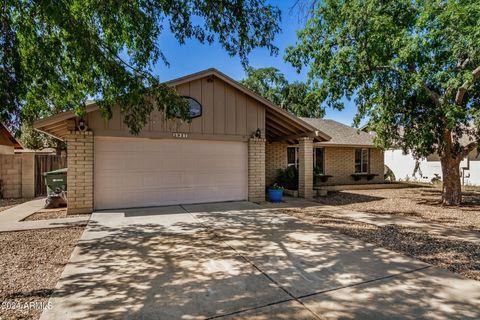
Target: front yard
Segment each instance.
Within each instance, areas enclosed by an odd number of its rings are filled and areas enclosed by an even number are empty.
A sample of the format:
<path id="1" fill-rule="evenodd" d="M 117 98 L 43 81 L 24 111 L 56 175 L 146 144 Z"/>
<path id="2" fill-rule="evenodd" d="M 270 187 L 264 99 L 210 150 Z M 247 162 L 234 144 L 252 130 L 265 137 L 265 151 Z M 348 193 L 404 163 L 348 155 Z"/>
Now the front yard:
<path id="1" fill-rule="evenodd" d="M 448 226 L 480 231 L 480 191 L 476 191 L 472 190 L 464 192 L 463 196 L 464 204 L 460 207 L 445 207 L 440 204 L 441 194 L 441 189 L 434 187 L 420 187 L 418 188 L 388 189 L 368 190 L 352 190 L 340 192 L 331 192 L 325 197 L 320 197 L 316 200 L 323 204 L 338 206 L 342 208 L 358 211 L 376 214 L 392 214 L 404 216 L 416 217 L 424 221 L 443 224 Z"/>
<path id="2" fill-rule="evenodd" d="M 48 307 L 48 300 L 54 289 L 69 258 L 89 219 L 89 215 L 83 215 L 79 217 L 67 216 L 65 208 L 57 209 L 42 209 L 45 199 L 37 199 L 26 202 L 33 199 L 2 199 L 0 203 L 0 210 L 27 202 L 25 204 L 8 211 L 0 212 L 0 224 L 2 228 L 0 235 L 0 293 L 0 319 L 38 319 L 44 308 Z"/>
<path id="3" fill-rule="evenodd" d="M 456 236 L 448 236 L 434 232 L 428 228 L 393 224 L 382 226 L 358 221 L 342 215 L 341 211 L 335 211 L 341 209 L 370 213 L 375 215 L 387 214 L 412 218 L 419 222 L 443 226 L 447 233 L 452 227 L 461 229 L 467 235 L 473 234 L 480 239 L 480 191 L 469 191 L 464 194 L 465 205 L 458 207 L 443 207 L 439 202 L 441 191 L 437 188 L 420 187 L 420 188 L 367 190 L 359 190 L 339 192 L 333 192 L 324 197 L 320 197 L 316 200 L 323 204 L 332 205 L 334 210 L 326 210 L 318 207 L 283 209 L 285 213 L 304 219 L 350 236 L 409 256 L 462 275 L 466 277 L 480 281 L 480 241 L 473 241 L 467 238 L 463 239 Z"/>
<path id="4" fill-rule="evenodd" d="M 83 227 L 70 227 L 68 228 L 60 228 L 5 232 L 0 233 L 0 258 L 0 285 L 0 300 L 2 304 L 0 310 L 0 319 L 37 319 L 43 310 L 39 307 L 39 303 L 47 303 L 77 241 L 80 237 L 84 229 Z M 38 305 L 30 306 L 32 302 Z"/>

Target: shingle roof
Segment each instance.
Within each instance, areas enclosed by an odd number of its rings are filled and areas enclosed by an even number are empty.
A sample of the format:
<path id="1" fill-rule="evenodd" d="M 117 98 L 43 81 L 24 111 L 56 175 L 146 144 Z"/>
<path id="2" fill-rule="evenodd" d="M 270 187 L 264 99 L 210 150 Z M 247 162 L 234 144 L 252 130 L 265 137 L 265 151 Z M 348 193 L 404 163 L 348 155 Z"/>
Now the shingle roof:
<path id="1" fill-rule="evenodd" d="M 328 119 L 310 118 L 301 118 L 301 119 L 325 133 L 331 137 L 331 140 L 319 143 L 325 145 L 344 145 L 373 146 L 374 135 L 349 126 L 343 124 L 333 120 Z"/>

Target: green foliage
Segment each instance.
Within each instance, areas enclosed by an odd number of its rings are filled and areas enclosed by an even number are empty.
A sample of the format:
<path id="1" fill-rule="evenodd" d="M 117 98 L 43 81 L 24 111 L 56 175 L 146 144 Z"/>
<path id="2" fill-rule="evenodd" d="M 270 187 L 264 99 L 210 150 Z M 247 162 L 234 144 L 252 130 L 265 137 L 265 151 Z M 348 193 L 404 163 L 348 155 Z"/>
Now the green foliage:
<path id="1" fill-rule="evenodd" d="M 377 133 L 376 144 L 382 148 L 399 146 L 418 158 L 436 152 L 443 157 L 457 160 L 479 145 L 480 133 L 472 124 L 480 125 L 480 0 L 417 1 L 405 0 L 354 0 L 348 1 L 327 0 L 317 2 L 304 29 L 298 32 L 299 41 L 287 50 L 285 58 L 299 70 L 307 65 L 309 79 L 321 100 L 326 106 L 338 109 L 343 109 L 342 98 L 354 99 L 358 109 L 354 124 L 359 125 L 362 118 L 368 118 L 368 128 Z"/>
<path id="2" fill-rule="evenodd" d="M 293 190 L 298 190 L 299 176 L 298 169 L 293 166 L 290 166 L 284 169 L 278 169 L 277 174 L 276 180 L 276 184 L 280 185 L 286 189 Z"/>
<path id="3" fill-rule="evenodd" d="M 320 167 L 316 166 L 314 166 L 313 171 L 314 176 L 319 176 L 324 175 L 323 171 Z"/>
<path id="4" fill-rule="evenodd" d="M 39 132 L 35 130 L 28 124 L 24 124 L 19 131 L 16 132 L 16 135 L 19 136 L 19 140 L 23 147 L 34 150 L 41 150 L 45 148 L 52 148 L 56 149 L 58 155 L 62 151 L 66 150 L 66 144 L 62 141 L 49 136 L 45 134 Z"/>
<path id="5" fill-rule="evenodd" d="M 275 190 L 284 190 L 284 187 L 281 186 L 276 183 L 273 184 L 273 185 L 269 187 L 270 189 Z"/>
<path id="6" fill-rule="evenodd" d="M 272 67 L 255 69 L 251 67 L 246 68 L 247 77 L 240 82 L 253 91 L 280 107 L 298 116 L 309 117 L 324 117 L 324 110 L 321 106 L 321 102 L 318 96 L 306 83 L 298 82 L 289 83 L 283 74 L 277 69 Z"/>
<path id="7" fill-rule="evenodd" d="M 159 78 L 151 74 L 154 64 L 160 61 L 168 65 L 166 56 L 159 46 L 159 37 L 167 27 L 181 44 L 190 39 L 195 39 L 203 43 L 218 41 L 231 56 L 238 55 L 243 64 L 247 65 L 247 56 L 255 47 L 267 47 L 272 55 L 279 51 L 272 43 L 275 35 L 279 30 L 280 11 L 263 0 L 230 1 L 198 0 L 134 1 L 100 0 L 42 1 L 6 0 L 2 2 L 0 43 L 2 47 L 0 54 L 0 98 L 2 105 L 0 120 L 18 127 L 21 121 L 31 122 L 37 118 L 72 109 L 79 115 L 83 114 L 87 98 L 101 100 L 100 107 L 105 117 L 111 116 L 110 106 L 118 103 L 126 116 L 124 121 L 133 133 L 138 133 L 145 124 L 150 112 L 155 109 L 165 111 L 167 118 L 181 114 L 186 121 L 187 104 L 170 88 L 161 84 Z"/>

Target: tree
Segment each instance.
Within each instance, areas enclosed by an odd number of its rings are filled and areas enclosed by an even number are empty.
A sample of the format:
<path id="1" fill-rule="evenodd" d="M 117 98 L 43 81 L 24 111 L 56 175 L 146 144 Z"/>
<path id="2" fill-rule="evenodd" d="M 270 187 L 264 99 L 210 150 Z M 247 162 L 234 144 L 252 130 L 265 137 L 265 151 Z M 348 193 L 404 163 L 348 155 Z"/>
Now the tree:
<path id="1" fill-rule="evenodd" d="M 324 117 L 324 110 L 321 105 L 318 95 L 305 83 L 297 81 L 290 83 L 280 71 L 274 67 L 260 68 L 256 69 L 251 67 L 246 67 L 247 78 L 241 80 L 241 83 L 256 93 L 284 109 L 298 116 L 309 117 Z"/>
<path id="2" fill-rule="evenodd" d="M 299 41 L 287 50 L 285 58 L 299 70 L 306 65 L 309 69 L 309 78 L 326 106 L 337 108 L 342 107 L 341 97 L 353 98 L 358 108 L 354 122 L 357 126 L 362 118 L 368 118 L 368 127 L 377 133 L 376 143 L 383 148 L 398 145 L 418 158 L 434 153 L 440 155 L 443 174 L 443 186 L 442 201 L 444 205 L 457 205 L 461 203 L 460 161 L 472 151 L 478 148 L 480 116 L 480 0 L 441 1 L 411 0 L 382 1 L 374 0 L 359 0 L 343 1 L 325 0 L 316 4 L 303 30 L 298 33 Z"/>
<path id="3" fill-rule="evenodd" d="M 186 121 L 188 104 L 172 88 L 160 83 L 160 79 L 152 74 L 152 66 L 160 60 L 169 65 L 166 56 L 159 46 L 158 38 L 167 27 L 182 45 L 190 37 L 204 43 L 218 41 L 231 56 L 238 55 L 243 64 L 247 65 L 247 56 L 255 47 L 265 47 L 274 55 L 279 50 L 271 43 L 279 29 L 280 10 L 261 0 L 230 1 L 198 0 L 135 1 L 99 0 L 43 0 L 39 1 L 19 0 L 4 0 L 1 6 L 0 97 L 3 107 L 0 111 L 0 120 L 18 128 L 21 121 L 30 122 L 39 117 L 47 116 L 68 109 L 74 109 L 79 116 L 83 115 L 87 98 L 100 99 L 99 105 L 105 117 L 111 116 L 109 106 L 119 104 L 125 116 L 125 122 L 133 133 L 138 133 L 145 124 L 150 113 L 155 109 L 163 111 L 168 119 L 181 115 Z"/>
<path id="4" fill-rule="evenodd" d="M 61 155 L 62 151 L 66 151 L 66 142 L 62 141 L 35 130 L 28 124 L 24 124 L 15 134 L 19 136 L 19 140 L 23 146 L 29 149 L 37 150 L 41 150 L 47 148 L 52 148 L 56 150 L 56 155 Z"/>

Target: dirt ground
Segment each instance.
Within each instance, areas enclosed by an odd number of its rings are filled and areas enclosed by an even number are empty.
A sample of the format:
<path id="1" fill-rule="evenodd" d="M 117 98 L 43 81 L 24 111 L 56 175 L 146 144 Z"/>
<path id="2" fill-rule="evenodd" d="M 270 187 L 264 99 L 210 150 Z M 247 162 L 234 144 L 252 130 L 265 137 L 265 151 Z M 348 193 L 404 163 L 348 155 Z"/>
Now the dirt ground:
<path id="1" fill-rule="evenodd" d="M 391 214 L 407 216 L 414 216 L 424 221 L 444 224 L 450 226 L 472 230 L 480 231 L 480 190 L 475 190 L 465 191 L 463 194 L 463 204 L 459 207 L 446 207 L 441 205 L 441 189 L 436 187 L 420 187 L 416 188 L 390 189 L 368 190 L 351 190 L 339 192 L 331 192 L 326 196 L 316 198 L 320 203 L 338 206 L 347 209 L 376 214 Z"/>
<path id="2" fill-rule="evenodd" d="M 324 211 L 316 210 L 313 208 L 293 209 L 282 209 L 283 212 L 339 232 L 352 237 L 395 251 L 436 266 L 462 275 L 468 278 L 480 281 L 480 243 L 468 241 L 461 241 L 457 239 L 451 239 L 433 233 L 429 233 L 419 228 L 410 228 L 392 225 L 381 227 L 370 224 L 356 222 L 350 219 L 335 217 L 330 215 Z"/>
<path id="3" fill-rule="evenodd" d="M 295 216 L 340 232 L 347 235 L 403 254 L 462 275 L 466 277 L 480 281 L 480 243 L 469 241 L 464 241 L 444 236 L 419 228 L 390 225 L 381 227 L 336 216 L 330 215 L 328 211 L 316 210 L 312 207 L 300 209 L 283 209 L 285 213 Z M 459 207 L 446 207 L 441 205 L 441 189 L 437 187 L 422 187 L 413 188 L 366 190 L 353 190 L 338 192 L 330 192 L 327 196 L 316 198 L 319 202 L 345 209 L 376 214 L 390 214 L 413 217 L 422 222 L 432 223 L 471 230 L 480 231 L 480 191 L 474 188 L 464 192 L 463 196 L 464 204 Z"/>
<path id="4" fill-rule="evenodd" d="M 76 243 L 83 231 L 84 227 L 45 229 L 0 233 L 0 271 L 0 300 L 2 304 L 0 308 L 0 319 L 38 319 L 42 311 L 40 304 L 47 302 L 67 262 Z M 38 304 L 33 306 L 28 305 L 33 302 Z"/>
<path id="5" fill-rule="evenodd" d="M 87 218 L 91 215 L 89 214 L 85 214 L 67 215 L 67 208 L 60 208 L 56 209 L 42 209 L 23 219 L 23 221 L 45 220 L 53 219 L 66 218 L 79 217 L 83 217 Z"/>
<path id="6" fill-rule="evenodd" d="M 19 204 L 32 200 L 34 200 L 31 198 L 19 198 L 15 199 L 0 199 L 0 212 L 4 211 Z"/>

